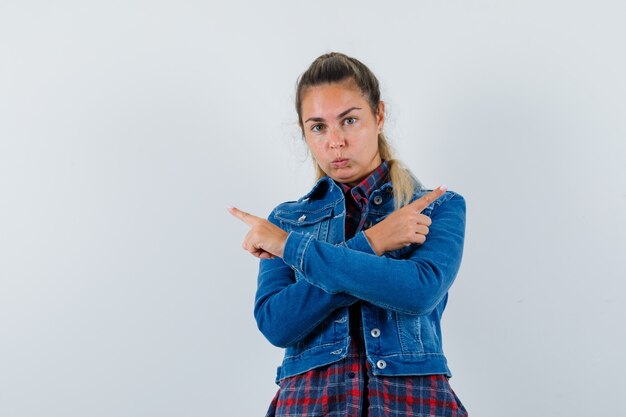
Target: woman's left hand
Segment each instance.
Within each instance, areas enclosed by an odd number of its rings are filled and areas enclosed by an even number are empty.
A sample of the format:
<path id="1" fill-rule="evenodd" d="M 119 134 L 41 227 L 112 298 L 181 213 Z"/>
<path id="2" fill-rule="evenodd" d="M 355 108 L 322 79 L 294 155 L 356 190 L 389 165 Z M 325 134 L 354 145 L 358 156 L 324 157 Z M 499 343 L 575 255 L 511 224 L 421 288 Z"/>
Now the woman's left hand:
<path id="1" fill-rule="evenodd" d="M 250 229 L 243 241 L 242 247 L 256 257 L 266 259 L 271 259 L 275 257 L 282 257 L 288 233 L 273 224 L 267 220 L 253 215 L 230 206 L 228 210 L 232 215 L 238 218 L 248 225 Z"/>

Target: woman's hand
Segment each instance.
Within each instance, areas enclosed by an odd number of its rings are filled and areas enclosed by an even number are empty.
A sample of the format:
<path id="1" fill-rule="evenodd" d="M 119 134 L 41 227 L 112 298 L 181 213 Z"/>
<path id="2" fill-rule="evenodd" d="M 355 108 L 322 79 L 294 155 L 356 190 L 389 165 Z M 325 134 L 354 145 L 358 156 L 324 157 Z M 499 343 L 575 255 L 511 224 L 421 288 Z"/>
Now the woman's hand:
<path id="1" fill-rule="evenodd" d="M 429 231 L 429 227 L 432 222 L 429 217 L 421 213 L 428 205 L 444 194 L 447 189 L 445 186 L 441 186 L 425 195 L 419 199 L 397 210 L 392 213 L 382 221 L 364 232 L 375 253 L 379 256 L 386 252 L 402 248 L 413 243 L 423 244 Z"/>
<path id="2" fill-rule="evenodd" d="M 242 211 L 234 207 L 229 207 L 228 210 L 232 215 L 238 218 L 248 225 L 250 229 L 243 241 L 242 247 L 256 257 L 266 259 L 271 259 L 277 256 L 282 258 L 284 248 L 288 233 L 273 224 L 267 220 Z"/>

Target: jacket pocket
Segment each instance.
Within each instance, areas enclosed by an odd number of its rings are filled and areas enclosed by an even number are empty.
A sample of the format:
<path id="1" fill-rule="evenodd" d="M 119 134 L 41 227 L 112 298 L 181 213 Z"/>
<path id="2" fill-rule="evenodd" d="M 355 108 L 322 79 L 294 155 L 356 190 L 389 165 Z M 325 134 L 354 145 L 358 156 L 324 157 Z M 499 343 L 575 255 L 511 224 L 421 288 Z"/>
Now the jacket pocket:
<path id="1" fill-rule="evenodd" d="M 441 343 L 439 336 L 438 326 L 433 319 L 429 316 L 420 316 L 421 332 L 421 339 L 424 347 L 424 351 L 428 353 L 441 353 L 442 350 Z"/>
<path id="2" fill-rule="evenodd" d="M 276 219 L 283 225 L 283 229 L 287 231 L 293 231 L 305 234 L 311 234 L 317 239 L 325 240 L 328 228 L 328 220 L 332 214 L 332 207 L 311 211 L 298 210 L 294 211 L 277 211 L 275 214 Z"/>
<path id="3" fill-rule="evenodd" d="M 398 335 L 401 348 L 403 353 L 419 354 L 424 352 L 424 346 L 422 341 L 421 316 L 412 315 L 395 312 L 398 329 Z"/>

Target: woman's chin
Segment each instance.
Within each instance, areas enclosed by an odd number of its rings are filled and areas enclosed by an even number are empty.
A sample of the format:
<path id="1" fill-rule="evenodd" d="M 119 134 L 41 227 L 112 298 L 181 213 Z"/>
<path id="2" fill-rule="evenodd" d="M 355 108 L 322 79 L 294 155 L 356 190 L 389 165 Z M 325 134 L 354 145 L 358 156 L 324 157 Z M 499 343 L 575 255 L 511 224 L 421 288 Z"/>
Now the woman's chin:
<path id="1" fill-rule="evenodd" d="M 331 173 L 330 177 L 334 180 L 341 183 L 346 183 L 353 182 L 353 175 L 349 175 L 349 173 L 339 172 L 334 171 L 336 172 Z"/>
<path id="2" fill-rule="evenodd" d="M 339 178 L 335 177 L 333 179 L 338 182 L 350 186 L 348 187 L 353 187 L 361 182 L 363 180 L 356 177 L 343 177 Z"/>

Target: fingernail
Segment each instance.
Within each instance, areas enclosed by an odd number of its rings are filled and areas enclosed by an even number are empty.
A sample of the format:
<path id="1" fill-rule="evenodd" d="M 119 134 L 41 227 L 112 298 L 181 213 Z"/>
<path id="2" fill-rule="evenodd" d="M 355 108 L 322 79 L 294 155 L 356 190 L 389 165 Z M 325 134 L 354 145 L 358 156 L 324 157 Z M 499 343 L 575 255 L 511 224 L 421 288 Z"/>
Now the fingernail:
<path id="1" fill-rule="evenodd" d="M 438 188 L 440 189 L 444 192 L 446 192 L 448 189 L 447 185 L 442 185 Z"/>
<path id="2" fill-rule="evenodd" d="M 228 209 L 231 209 L 235 207 L 231 205 L 226 205 L 227 210 Z"/>

